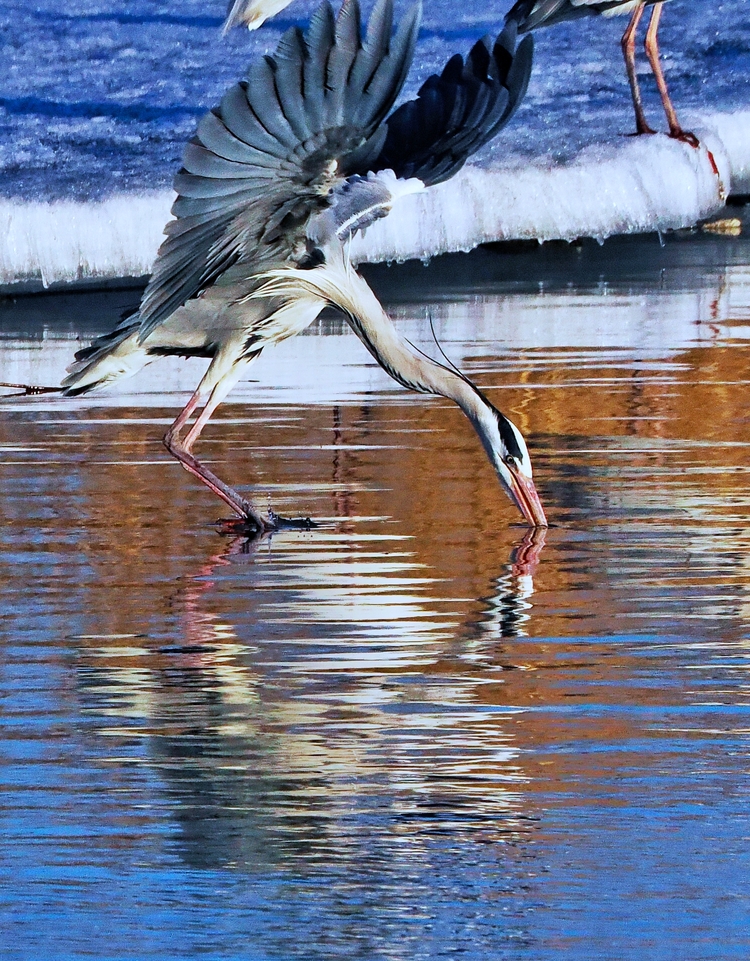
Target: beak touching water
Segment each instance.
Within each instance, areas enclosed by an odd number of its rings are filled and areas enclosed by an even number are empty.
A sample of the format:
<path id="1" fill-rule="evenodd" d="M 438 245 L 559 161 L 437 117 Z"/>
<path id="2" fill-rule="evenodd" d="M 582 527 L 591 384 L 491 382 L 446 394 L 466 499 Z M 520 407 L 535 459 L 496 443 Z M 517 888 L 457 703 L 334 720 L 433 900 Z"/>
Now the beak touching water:
<path id="1" fill-rule="evenodd" d="M 546 516 L 532 479 L 521 472 L 517 465 L 510 468 L 511 483 L 510 488 L 511 495 L 524 517 L 531 527 L 548 527 Z"/>

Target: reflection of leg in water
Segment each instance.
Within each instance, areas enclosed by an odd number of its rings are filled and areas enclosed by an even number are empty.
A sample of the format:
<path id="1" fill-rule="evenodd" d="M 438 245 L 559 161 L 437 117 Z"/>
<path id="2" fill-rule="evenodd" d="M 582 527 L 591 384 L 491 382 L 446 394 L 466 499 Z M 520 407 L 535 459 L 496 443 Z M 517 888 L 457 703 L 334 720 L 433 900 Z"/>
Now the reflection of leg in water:
<path id="1" fill-rule="evenodd" d="M 234 632 L 229 626 L 219 623 L 217 615 L 204 609 L 204 595 L 215 587 L 211 577 L 218 568 L 229 566 L 231 556 L 254 553 L 265 538 L 259 535 L 254 537 L 234 537 L 224 549 L 207 560 L 191 578 L 187 586 L 172 598 L 172 606 L 180 615 L 184 625 L 183 634 L 184 642 L 179 653 L 189 658 L 189 667 L 209 667 L 218 643 L 234 640 Z M 177 653 L 173 648 L 171 653 Z"/>
<path id="2" fill-rule="evenodd" d="M 237 536 L 232 525 L 242 526 L 242 521 L 221 521 L 220 533 L 231 535 L 232 539 L 220 552 L 209 558 L 191 578 L 187 586 L 173 597 L 171 606 L 180 613 L 184 624 L 184 641 L 180 653 L 196 658 L 193 667 L 210 667 L 211 653 L 216 651 L 221 644 L 235 640 L 234 629 L 218 621 L 217 615 L 204 610 L 204 595 L 215 587 L 212 576 L 217 569 L 228 566 L 233 556 L 254 554 L 262 544 L 269 544 L 275 532 L 256 532 Z M 316 525 L 307 518 L 293 519 L 279 518 L 279 529 L 307 530 Z"/>

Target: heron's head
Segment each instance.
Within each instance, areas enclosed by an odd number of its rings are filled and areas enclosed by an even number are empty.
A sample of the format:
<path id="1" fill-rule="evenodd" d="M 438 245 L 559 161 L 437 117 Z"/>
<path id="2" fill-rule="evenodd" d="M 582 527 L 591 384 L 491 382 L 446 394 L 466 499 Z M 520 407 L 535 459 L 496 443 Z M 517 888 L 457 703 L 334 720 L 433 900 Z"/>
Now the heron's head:
<path id="1" fill-rule="evenodd" d="M 482 402 L 478 408 L 475 426 L 491 462 L 497 473 L 503 487 L 511 500 L 519 509 L 531 527 L 548 527 L 548 521 L 532 479 L 532 466 L 524 437 L 515 425 L 489 402 L 483 395 L 479 394 Z"/>

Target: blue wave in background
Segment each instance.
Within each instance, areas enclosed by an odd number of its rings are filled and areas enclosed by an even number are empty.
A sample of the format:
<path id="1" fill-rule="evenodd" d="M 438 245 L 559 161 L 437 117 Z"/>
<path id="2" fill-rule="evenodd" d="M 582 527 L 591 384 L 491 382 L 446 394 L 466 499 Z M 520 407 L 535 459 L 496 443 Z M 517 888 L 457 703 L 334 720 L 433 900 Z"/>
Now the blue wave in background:
<path id="1" fill-rule="evenodd" d="M 224 90 L 244 73 L 249 59 L 273 48 L 282 32 L 292 24 L 305 22 L 318 3 L 299 0 L 254 35 L 239 29 L 223 40 L 219 35 L 225 7 L 221 0 L 186 0 L 173 6 L 141 0 L 101 3 L 90 0 L 68 0 L 63 13 L 52 0 L 43 0 L 32 9 L 16 0 L 0 8 L 0 32 L 4 53 L 0 61 L 0 194 L 8 197 L 98 199 L 122 190 L 143 190 L 168 187 L 199 116 L 219 100 Z M 626 21 L 621 18 L 592 18 L 538 32 L 535 71 L 527 99 L 511 126 L 485 159 L 495 165 L 541 156 L 563 161 L 589 143 L 611 139 L 632 130 L 631 106 L 618 41 Z M 677 0 L 666 6 L 661 34 L 665 68 L 672 93 L 681 114 L 696 109 L 732 111 L 750 105 L 750 3 L 734 0 L 710 4 Z M 465 52 L 478 37 L 499 30 L 506 4 L 498 3 L 496 17 L 479 0 L 465 0 L 458 9 L 453 0 L 425 0 L 424 25 L 406 95 L 412 96 L 420 83 L 457 51 Z M 657 93 L 644 62 L 642 77 L 647 109 L 655 125 L 664 126 Z"/>

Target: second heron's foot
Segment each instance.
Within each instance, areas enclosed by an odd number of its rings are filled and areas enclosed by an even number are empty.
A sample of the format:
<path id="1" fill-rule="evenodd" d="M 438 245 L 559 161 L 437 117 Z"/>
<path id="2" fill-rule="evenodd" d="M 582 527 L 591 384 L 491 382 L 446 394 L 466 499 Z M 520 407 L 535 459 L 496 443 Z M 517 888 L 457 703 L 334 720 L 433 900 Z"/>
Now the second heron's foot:
<path id="1" fill-rule="evenodd" d="M 695 149 L 699 149 L 701 145 L 699 138 L 692 132 L 682 130 L 681 128 L 677 128 L 670 131 L 669 135 L 671 138 L 687 144 Z"/>
<path id="2" fill-rule="evenodd" d="M 647 124 L 638 124 L 636 130 L 626 136 L 635 137 L 646 135 L 656 135 L 657 131 L 652 128 Z"/>

